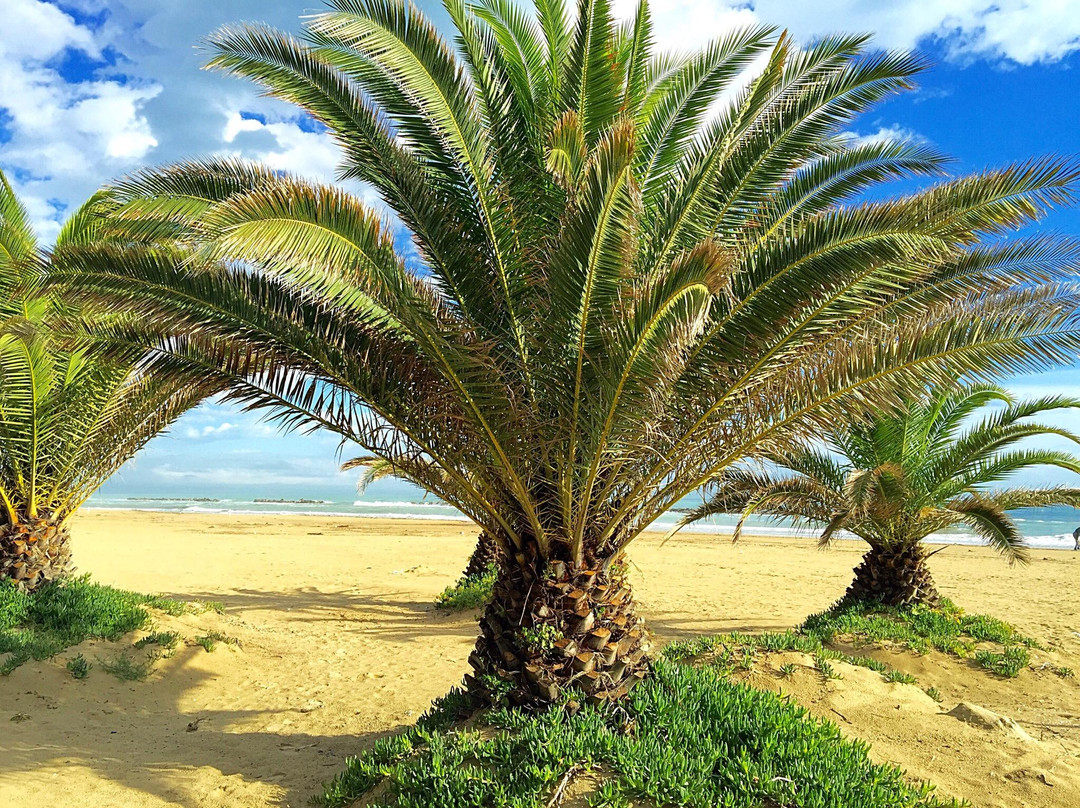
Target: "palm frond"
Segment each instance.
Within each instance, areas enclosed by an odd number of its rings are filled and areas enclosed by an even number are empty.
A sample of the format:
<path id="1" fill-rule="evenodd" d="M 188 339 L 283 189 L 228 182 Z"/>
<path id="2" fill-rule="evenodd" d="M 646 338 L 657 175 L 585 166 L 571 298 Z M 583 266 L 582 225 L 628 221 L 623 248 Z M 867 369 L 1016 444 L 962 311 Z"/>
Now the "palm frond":
<path id="1" fill-rule="evenodd" d="M 1030 558 L 1022 535 L 1013 520 L 993 501 L 979 495 L 971 494 L 951 502 L 948 507 L 985 542 L 999 551 L 1012 563 L 1026 564 Z"/>

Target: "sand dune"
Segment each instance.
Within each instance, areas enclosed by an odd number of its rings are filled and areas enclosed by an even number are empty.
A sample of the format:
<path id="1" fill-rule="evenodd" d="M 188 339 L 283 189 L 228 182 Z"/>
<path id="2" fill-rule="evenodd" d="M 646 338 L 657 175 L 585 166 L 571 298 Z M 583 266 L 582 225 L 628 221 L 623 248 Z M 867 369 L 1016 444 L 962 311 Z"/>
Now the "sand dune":
<path id="1" fill-rule="evenodd" d="M 116 652 L 115 644 L 87 643 L 49 662 L 25 664 L 0 684 L 0 806 L 302 806 L 350 755 L 386 733 L 406 726 L 462 676 L 474 636 L 475 615 L 442 615 L 429 604 L 459 572 L 473 544 L 474 534 L 460 523 L 103 512 L 83 514 L 74 526 L 77 565 L 99 580 L 135 590 L 225 602 L 226 612 L 159 619 L 159 626 L 192 637 L 214 629 L 239 640 L 239 648 L 220 644 L 212 654 L 187 644 L 143 682 L 123 683 L 95 668 L 84 682 L 71 679 L 63 663 L 78 651 L 91 660 Z M 997 680 L 959 659 L 880 652 L 891 665 L 918 675 L 919 685 L 889 684 L 868 670 L 843 666 L 844 679 L 826 681 L 806 668 L 783 680 L 771 669 L 785 661 L 775 657 L 747 676 L 758 686 L 780 688 L 855 736 L 871 741 L 876 759 L 895 763 L 980 807 L 1080 805 L 1080 679 L 1063 679 L 1047 670 L 1028 670 L 1015 680 Z M 747 539 L 737 546 L 700 535 L 685 535 L 660 548 L 660 536 L 647 536 L 631 549 L 638 598 L 660 642 L 704 633 L 785 629 L 827 606 L 841 593 L 861 550 L 853 543 L 824 553 L 792 539 Z M 932 566 L 942 592 L 967 609 L 998 615 L 1050 645 L 1032 661 L 1080 668 L 1080 553 L 1037 551 L 1029 568 L 1012 568 L 983 548 L 952 547 L 934 557 Z M 948 713 L 962 701 L 1016 721 L 978 726 Z M 938 705 L 921 691 L 932 684 L 943 693 Z"/>

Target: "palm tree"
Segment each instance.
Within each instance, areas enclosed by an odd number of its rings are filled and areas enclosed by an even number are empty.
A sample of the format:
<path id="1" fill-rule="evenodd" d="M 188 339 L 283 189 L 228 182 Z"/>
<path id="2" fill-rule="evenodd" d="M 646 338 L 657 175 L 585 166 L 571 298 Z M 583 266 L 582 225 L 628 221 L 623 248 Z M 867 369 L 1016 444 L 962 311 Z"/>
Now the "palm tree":
<path id="1" fill-rule="evenodd" d="M 94 352 L 85 344 L 60 339 L 49 330 L 48 321 L 59 313 L 57 302 L 33 288 L 50 262 L 98 239 L 93 211 L 104 202 L 98 196 L 73 215 L 60 233 L 52 254 L 42 250 L 32 231 L 27 213 L 0 171 L 0 579 L 30 591 L 70 570 L 69 519 L 96 489 L 151 438 L 211 390 L 214 380 L 182 373 L 170 378 L 149 377 L 139 371 L 135 355 L 106 357 Z"/>
<path id="2" fill-rule="evenodd" d="M 953 525 L 964 524 L 1011 562 L 1027 563 L 1027 551 L 1020 531 L 1008 511 L 1062 504 L 1080 507 L 1080 488 L 990 487 L 1034 466 L 1052 466 L 1080 473 L 1080 458 L 1062 451 L 1014 447 L 1028 437 L 1056 435 L 1080 444 L 1078 436 L 1062 428 L 1031 422 L 1029 418 L 1054 409 L 1080 407 L 1080 399 L 1057 396 L 1017 403 L 1005 390 L 991 384 L 936 390 L 893 414 L 879 414 L 827 433 L 827 449 L 802 448 L 772 458 L 776 470 L 728 469 L 715 483 L 716 491 L 710 500 L 684 518 L 683 524 L 721 513 L 742 513 L 734 537 L 737 541 L 747 517 L 757 513 L 823 527 L 819 543 L 826 547 L 839 530 L 847 530 L 870 545 L 842 602 L 880 602 L 890 606 L 939 605 L 940 598 L 926 563 L 925 538 Z M 975 424 L 970 420 L 979 409 L 995 402 L 1003 405 Z"/>
<path id="3" fill-rule="evenodd" d="M 911 384 L 1035 368 L 1072 358 L 1078 344 L 1076 290 L 1065 283 L 1080 254 L 1075 243 L 1036 236 L 1006 242 L 1003 235 L 1073 197 L 1076 166 L 1050 158 L 942 182 L 905 197 L 849 202 L 891 179 L 940 175 L 946 160 L 926 145 L 898 138 L 862 143 L 843 134 L 852 119 L 878 101 L 911 86 L 923 63 L 907 53 L 869 51 L 865 36 L 832 36 L 802 48 L 766 27 L 738 30 L 687 56 L 654 52 L 647 3 L 628 26 L 615 23 L 606 0 L 581 0 L 575 17 L 560 0 L 536 0 L 537 17 L 504 0 L 445 3 L 457 37 L 452 48 L 418 9 L 399 0 L 336 0 L 308 19 L 301 39 L 257 24 L 224 28 L 213 37 L 212 67 L 259 81 L 270 95 L 296 103 L 328 129 L 343 150 L 342 178 L 369 183 L 410 233 L 417 254 L 404 254 L 376 212 L 342 188 L 310 183 L 232 159 L 195 161 L 138 174 L 115 187 L 121 206 L 110 225 L 131 241 L 169 237 L 194 246 L 213 268 L 178 268 L 167 260 L 73 267 L 54 278 L 79 300 L 132 313 L 99 332 L 104 339 L 152 345 L 164 367 L 188 363 L 229 379 L 235 401 L 273 410 L 286 426 L 325 427 L 401 469 L 491 533 L 507 549 L 507 560 L 483 618 L 467 684 L 481 698 L 505 689 L 516 703 L 548 703 L 573 686 L 595 701 L 620 697 L 647 672 L 648 640 L 627 584 L 623 550 L 672 505 L 747 456 L 776 451 L 854 409 L 898 404 Z M 739 78 L 761 56 L 765 64 L 747 84 Z"/>

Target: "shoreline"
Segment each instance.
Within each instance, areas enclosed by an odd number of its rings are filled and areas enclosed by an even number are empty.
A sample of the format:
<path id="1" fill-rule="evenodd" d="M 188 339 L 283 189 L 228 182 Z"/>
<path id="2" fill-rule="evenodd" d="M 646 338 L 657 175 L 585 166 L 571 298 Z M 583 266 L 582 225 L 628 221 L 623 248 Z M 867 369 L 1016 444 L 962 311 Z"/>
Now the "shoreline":
<path id="1" fill-rule="evenodd" d="M 184 516 L 227 516 L 301 518 L 319 518 L 433 522 L 472 525 L 472 521 L 463 515 L 402 513 L 369 513 L 345 511 L 279 510 L 260 510 L 245 508 L 210 508 L 200 503 L 179 509 L 113 505 L 84 505 L 79 512 L 116 513 L 157 513 Z M 744 538 L 759 537 L 779 537 L 810 541 L 817 540 L 817 530 L 795 528 L 779 525 L 748 525 L 744 530 Z M 1026 541 L 1030 549 L 1074 551 L 1074 539 L 1066 533 L 1052 536 L 1034 536 Z M 938 546 L 986 546 L 982 540 L 972 534 L 933 534 L 924 540 L 926 544 Z M 676 535 L 687 534 L 730 537 L 735 525 L 694 524 L 680 529 Z M 667 535 L 670 526 L 653 524 L 643 533 Z M 841 531 L 835 535 L 836 541 L 849 542 L 862 542 L 860 538 Z M 401 505 L 412 507 L 450 507 L 439 503 L 402 502 Z M 384 507 L 399 503 L 373 502 L 355 507 Z M 198 503 L 198 500 L 177 499 L 169 501 Z M 325 501 L 324 504 L 339 504 Z"/>

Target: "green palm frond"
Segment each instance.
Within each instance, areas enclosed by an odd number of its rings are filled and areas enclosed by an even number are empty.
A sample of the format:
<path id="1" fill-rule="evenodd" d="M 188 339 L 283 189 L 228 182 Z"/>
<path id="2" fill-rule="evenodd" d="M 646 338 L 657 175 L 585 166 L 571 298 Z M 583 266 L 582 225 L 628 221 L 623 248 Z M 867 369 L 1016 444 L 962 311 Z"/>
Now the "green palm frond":
<path id="1" fill-rule="evenodd" d="M 38 243 L 30 223 L 26 209 L 18 198 L 6 176 L 0 173 L 0 265 L 4 272 L 3 283 L 6 290 L 28 261 L 34 260 L 38 249 Z"/>
<path id="2" fill-rule="evenodd" d="M 681 520 L 681 525 L 687 525 L 713 515 L 728 514 L 739 514 L 739 520 L 732 536 L 733 543 L 740 539 L 747 519 L 758 512 L 777 519 L 787 519 L 801 525 L 813 525 L 830 522 L 845 503 L 842 497 L 833 489 L 808 476 L 775 477 L 746 469 L 732 469 L 716 483 L 711 498 L 698 507 L 685 513 Z"/>
<path id="3" fill-rule="evenodd" d="M 949 503 L 949 510 L 958 516 L 960 520 L 974 530 L 977 536 L 999 551 L 1012 563 L 1026 564 L 1029 559 L 1022 535 L 1013 520 L 994 502 L 977 494 L 970 494 Z"/>

